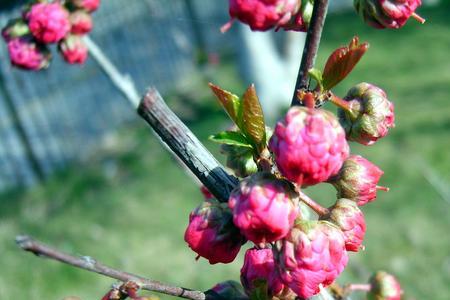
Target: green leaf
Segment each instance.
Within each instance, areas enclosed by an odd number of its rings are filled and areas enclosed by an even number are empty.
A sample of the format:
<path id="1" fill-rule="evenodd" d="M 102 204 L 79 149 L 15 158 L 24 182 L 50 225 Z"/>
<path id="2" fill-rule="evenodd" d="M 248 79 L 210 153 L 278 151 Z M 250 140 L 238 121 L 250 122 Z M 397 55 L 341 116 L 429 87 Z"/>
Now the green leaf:
<path id="1" fill-rule="evenodd" d="M 249 139 L 259 148 L 265 144 L 265 125 L 263 113 L 262 108 L 258 99 L 254 85 L 252 83 L 249 87 L 244 94 L 242 98 L 242 130 L 247 137 Z"/>
<path id="2" fill-rule="evenodd" d="M 342 47 L 337 49 L 332 53 L 328 59 L 323 72 L 323 86 L 325 90 L 328 90 L 335 86 L 345 78 L 353 69 L 367 50 L 369 46 L 368 43 L 359 44 L 359 40 L 358 37 L 354 37 L 350 43 L 348 47 Z"/>
<path id="3" fill-rule="evenodd" d="M 239 132 L 233 131 L 226 131 L 210 136 L 209 139 L 213 141 L 218 143 L 237 146 L 241 147 L 252 148 L 252 146 L 247 140 L 245 136 Z"/>
<path id="4" fill-rule="evenodd" d="M 322 73 L 319 69 L 313 68 L 308 71 L 310 77 L 314 79 L 318 84 L 320 88 L 321 91 L 323 91 L 323 77 Z"/>
<path id="5" fill-rule="evenodd" d="M 209 86 L 225 110 L 236 125 L 241 129 L 241 117 L 240 119 L 241 111 L 241 101 L 239 97 L 209 82 Z"/>

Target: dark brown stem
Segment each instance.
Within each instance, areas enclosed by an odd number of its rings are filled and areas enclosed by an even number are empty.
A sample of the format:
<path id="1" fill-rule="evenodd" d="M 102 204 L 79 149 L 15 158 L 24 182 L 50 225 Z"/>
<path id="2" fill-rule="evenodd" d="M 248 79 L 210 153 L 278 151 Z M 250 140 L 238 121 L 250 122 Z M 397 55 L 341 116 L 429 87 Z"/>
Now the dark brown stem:
<path id="1" fill-rule="evenodd" d="M 308 72 L 314 65 L 318 50 L 322 32 L 328 8 L 328 0 L 315 0 L 311 20 L 307 34 L 300 67 L 292 100 L 291 105 L 299 105 L 299 102 L 297 100 L 297 91 L 301 89 L 307 89 L 309 84 Z"/>
<path id="2" fill-rule="evenodd" d="M 299 191 L 299 199 L 307 205 L 313 210 L 321 217 L 323 217 L 329 214 L 329 210 L 318 203 L 312 199 L 307 195 L 301 191 Z"/>
<path id="3" fill-rule="evenodd" d="M 40 257 L 43 257 L 51 259 L 73 266 L 92 272 L 96 273 L 125 282 L 131 281 L 137 283 L 141 289 L 158 292 L 161 293 L 182 298 L 196 300 L 205 300 L 205 295 L 203 292 L 170 285 L 136 275 L 126 272 L 114 269 L 104 265 L 92 258 L 87 256 L 77 257 L 64 253 L 56 249 L 50 247 L 28 236 L 16 236 L 16 242 L 21 249 L 32 253 Z"/>
<path id="4" fill-rule="evenodd" d="M 163 99 L 156 89 L 151 88 L 141 102 L 138 108 L 138 113 L 156 132 L 169 147 L 186 165 L 214 196 L 220 201 L 224 202 L 228 201 L 230 193 L 238 184 L 238 179 L 228 174 L 223 167 L 186 126 L 169 108 L 165 103 Z"/>

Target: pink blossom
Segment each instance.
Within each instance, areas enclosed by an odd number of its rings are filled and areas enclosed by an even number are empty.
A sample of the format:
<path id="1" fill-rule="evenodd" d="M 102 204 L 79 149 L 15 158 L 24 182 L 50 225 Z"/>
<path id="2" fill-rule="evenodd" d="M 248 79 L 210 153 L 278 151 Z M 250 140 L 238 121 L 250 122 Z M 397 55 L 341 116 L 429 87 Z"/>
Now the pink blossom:
<path id="1" fill-rule="evenodd" d="M 50 3 L 38 3 L 33 5 L 26 16 L 28 20 L 30 31 L 37 40 L 43 43 L 54 43 L 59 41 L 65 37 L 70 31 L 69 12 L 58 2 L 54 2 Z"/>
<path id="2" fill-rule="evenodd" d="M 247 294 L 250 295 L 256 286 L 260 281 L 265 281 L 267 284 L 269 297 L 274 297 L 285 299 L 295 299 L 295 295 L 282 281 L 277 271 L 273 255 L 272 249 L 259 249 L 254 248 L 246 250 L 243 267 L 241 269 L 241 282 Z"/>
<path id="3" fill-rule="evenodd" d="M 384 173 L 380 168 L 361 156 L 357 155 L 351 155 L 344 163 L 337 176 L 333 177 L 330 181 L 337 190 L 338 198 L 345 198 L 350 199 L 356 202 L 361 206 L 375 200 L 377 196 L 377 190 L 388 190 L 387 188 L 378 186 L 379 179 Z"/>
<path id="4" fill-rule="evenodd" d="M 379 139 L 387 135 L 390 128 L 393 128 L 395 119 L 393 103 L 388 100 L 385 92 L 378 87 L 368 83 L 361 83 L 351 88 L 345 99 L 349 102 L 350 110 L 338 109 L 339 121 L 346 131 L 347 139 L 366 145 L 373 145 Z"/>
<path id="5" fill-rule="evenodd" d="M 405 25 L 407 21 L 414 13 L 417 8 L 422 4 L 420 0 L 355 0 L 354 2 L 356 10 L 361 16 L 370 26 L 381 29 L 386 28 L 399 28 Z"/>
<path id="6" fill-rule="evenodd" d="M 90 14 L 82 10 L 78 10 L 72 13 L 71 13 L 69 18 L 71 25 L 71 33 L 81 35 L 89 33 L 92 30 L 93 24 L 92 18 Z"/>
<path id="7" fill-rule="evenodd" d="M 289 234 L 283 241 L 276 260 L 279 264 L 279 270 L 282 280 L 286 284 L 299 296 L 306 299 L 318 293 L 322 284 L 325 287 L 331 284 L 345 268 L 348 258 L 345 246 L 345 239 L 343 233 L 334 225 L 326 221 L 301 221 L 296 224 Z"/>
<path id="8" fill-rule="evenodd" d="M 256 243 L 264 243 L 276 241 L 284 237 L 293 225 L 294 221 L 298 214 L 298 208 L 296 204 L 296 195 L 290 183 L 284 180 L 278 179 L 270 173 L 258 173 L 241 181 L 240 185 L 230 194 L 229 205 L 233 212 L 233 220 L 235 225 L 239 228 L 246 238 Z"/>
<path id="9" fill-rule="evenodd" d="M 304 186 L 313 185 L 327 180 L 329 177 L 337 174 L 349 152 L 349 147 L 345 137 L 345 133 L 343 129 L 339 124 L 335 116 L 331 113 L 323 110 L 300 107 L 291 107 L 283 120 L 277 123 L 274 134 L 271 139 L 269 145 L 270 150 L 274 153 L 276 163 L 282 175 L 291 181 Z"/>
<path id="10" fill-rule="evenodd" d="M 51 55 L 49 51 L 45 46 L 41 45 L 35 41 L 31 38 L 24 37 L 22 38 L 17 38 L 11 39 L 8 43 L 8 50 L 10 57 L 11 63 L 15 66 L 23 69 L 30 70 L 40 70 L 46 68 L 50 64 Z"/>
<path id="11" fill-rule="evenodd" d="M 233 225 L 231 212 L 225 203 L 220 203 L 214 199 L 206 200 L 190 214 L 189 220 L 189 224 L 185 232 L 184 238 L 190 248 L 200 256 L 209 260 L 210 264 L 223 263 L 229 263 L 233 261 L 238 253 L 241 246 L 245 241 L 237 228 Z"/>
<path id="12" fill-rule="evenodd" d="M 69 35 L 59 43 L 59 50 L 63 57 L 66 62 L 70 64 L 84 64 L 88 57 L 88 51 L 87 47 L 79 36 L 73 35 Z"/>
<path id="13" fill-rule="evenodd" d="M 269 29 L 282 27 L 285 25 L 291 30 L 300 30 L 305 31 L 304 24 L 301 17 L 301 14 L 297 14 L 300 9 L 300 2 L 297 0 L 229 0 L 229 12 L 232 19 L 236 18 L 242 22 L 249 25 L 252 30 L 261 31 L 265 31 Z"/>
<path id="14" fill-rule="evenodd" d="M 402 297 L 403 291 L 397 279 L 392 275 L 386 272 L 382 271 L 378 271 L 370 278 L 371 290 L 366 297 L 370 300 L 400 300 Z"/>
<path id="15" fill-rule="evenodd" d="M 347 199 L 343 198 L 338 200 L 334 206 L 330 208 L 330 215 L 326 219 L 331 222 L 337 225 L 342 231 L 344 235 L 345 239 L 345 246 L 347 251 L 358 252 L 361 248 L 364 237 L 366 230 L 366 225 L 364 215 L 357 205 L 354 201 Z"/>
<path id="16" fill-rule="evenodd" d="M 89 12 L 93 12 L 93 11 L 97 10 L 100 5 L 101 0 L 70 0 L 70 1 L 74 6 L 78 8 L 83 9 Z"/>

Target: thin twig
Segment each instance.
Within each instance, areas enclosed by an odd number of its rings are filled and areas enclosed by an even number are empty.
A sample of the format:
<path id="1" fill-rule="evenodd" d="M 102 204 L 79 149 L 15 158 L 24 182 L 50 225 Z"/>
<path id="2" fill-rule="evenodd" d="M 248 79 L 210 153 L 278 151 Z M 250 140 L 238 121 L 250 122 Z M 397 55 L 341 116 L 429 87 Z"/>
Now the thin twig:
<path id="1" fill-rule="evenodd" d="M 198 139 L 165 103 L 163 99 L 156 89 L 152 88 L 147 92 L 138 108 L 138 113 L 155 131 L 160 137 L 170 148 L 185 164 L 212 194 L 220 201 L 227 202 L 231 191 L 238 185 L 238 179 L 228 174 L 223 167 Z"/>
<path id="2" fill-rule="evenodd" d="M 297 90 L 308 88 L 308 72 L 314 65 L 318 50 L 325 20 L 328 8 L 328 0 L 315 0 L 314 3 L 312 15 L 311 20 L 307 34 L 300 67 L 294 91 L 292 100 L 291 105 L 298 105 L 297 96 Z"/>
<path id="3" fill-rule="evenodd" d="M 321 217 L 327 216 L 330 212 L 328 209 L 322 206 L 318 203 L 312 199 L 307 195 L 301 191 L 299 191 L 299 197 L 300 201 L 301 201 L 307 205 L 313 210 Z"/>
<path id="4" fill-rule="evenodd" d="M 92 272 L 96 273 L 125 282 L 132 281 L 138 284 L 141 289 L 157 292 L 186 299 L 199 300 L 204 300 L 206 295 L 202 292 L 165 284 L 158 281 L 152 280 L 126 272 L 114 269 L 104 265 L 92 258 L 87 256 L 77 257 L 67 254 L 46 245 L 28 236 L 16 236 L 16 242 L 21 249 L 32 253 L 40 257 L 45 257 L 54 260 L 76 267 Z"/>
<path id="5" fill-rule="evenodd" d="M 82 38 L 94 60 L 98 63 L 101 68 L 105 73 L 111 80 L 113 84 L 126 98 L 134 108 L 137 108 L 140 100 L 140 95 L 136 88 L 134 83 L 130 76 L 126 74 L 122 74 L 103 52 L 99 46 L 97 46 L 95 42 L 87 36 Z"/>

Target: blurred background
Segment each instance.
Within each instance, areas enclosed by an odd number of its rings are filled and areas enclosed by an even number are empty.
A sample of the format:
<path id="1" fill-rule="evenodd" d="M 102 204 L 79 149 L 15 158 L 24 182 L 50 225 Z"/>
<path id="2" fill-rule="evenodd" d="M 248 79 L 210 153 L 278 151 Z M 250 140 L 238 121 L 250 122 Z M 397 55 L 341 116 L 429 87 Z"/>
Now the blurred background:
<path id="1" fill-rule="evenodd" d="M 109 265 L 155 279 L 204 291 L 226 278 L 238 280 L 243 255 L 232 264 L 211 266 L 204 260 L 195 261 L 195 255 L 182 240 L 189 213 L 203 199 L 198 186 L 159 143 L 95 60 L 91 59 L 82 67 L 68 66 L 55 54 L 51 67 L 44 72 L 24 72 L 11 67 L 4 42 L 0 45 L 0 299 L 62 299 L 66 296 L 77 296 L 84 300 L 101 298 L 114 281 L 57 263 L 38 259 L 17 249 L 14 242 L 15 234 L 27 233 L 71 253 L 90 255 Z M 396 106 L 396 128 L 374 146 L 367 147 L 351 144 L 352 152 L 361 154 L 381 167 L 385 172 L 381 184 L 392 188 L 388 194 L 380 192 L 377 201 L 364 207 L 368 225 L 364 251 L 350 256 L 349 266 L 339 279 L 339 283 L 366 282 L 372 271 L 382 269 L 397 275 L 405 291 L 405 299 L 450 299 L 450 81 L 450 25 L 448 1 L 429 1 L 417 12 L 428 20 L 424 26 L 412 21 L 400 30 L 375 30 L 364 24 L 352 9 L 350 0 L 334 0 L 324 30 L 317 66 L 322 67 L 332 50 L 349 42 L 355 34 L 372 46 L 354 71 L 334 92 L 342 96 L 352 86 L 364 80 L 382 87 Z M 247 84 L 255 82 L 268 119 L 272 124 L 285 110 L 290 100 L 302 51 L 303 35 L 282 32 L 252 34 L 237 23 L 224 35 L 218 29 L 228 21 L 227 1 L 177 0 L 166 1 L 148 0 L 105 0 L 94 16 L 95 27 L 91 37 L 123 74 L 130 75 L 141 95 L 150 86 L 156 86 L 172 108 L 222 162 L 217 145 L 207 140 L 208 136 L 228 127 L 230 123 L 207 87 L 209 80 L 237 94 L 242 94 Z M 1 1 L 0 8 L 0 26 L 20 14 L 21 1 Z M 335 198 L 333 187 L 320 185 L 306 191 L 323 205 L 331 205 Z M 354 299 L 363 299 L 365 295 L 355 294 Z"/>

